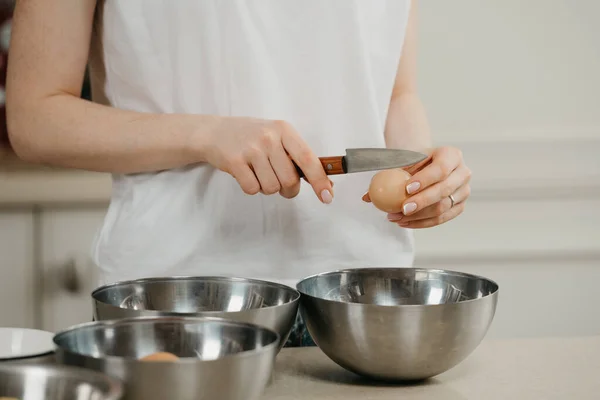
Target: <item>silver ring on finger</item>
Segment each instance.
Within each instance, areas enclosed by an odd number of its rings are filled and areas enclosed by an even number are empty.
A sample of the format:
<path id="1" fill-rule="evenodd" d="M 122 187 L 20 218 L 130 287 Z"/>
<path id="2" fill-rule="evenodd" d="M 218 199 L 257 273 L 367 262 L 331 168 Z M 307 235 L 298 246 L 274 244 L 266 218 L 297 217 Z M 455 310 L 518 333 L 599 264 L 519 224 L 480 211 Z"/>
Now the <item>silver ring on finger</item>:
<path id="1" fill-rule="evenodd" d="M 451 200 L 451 204 L 450 208 L 453 208 L 456 203 L 455 199 L 454 199 L 453 195 L 449 195 L 449 199 Z"/>

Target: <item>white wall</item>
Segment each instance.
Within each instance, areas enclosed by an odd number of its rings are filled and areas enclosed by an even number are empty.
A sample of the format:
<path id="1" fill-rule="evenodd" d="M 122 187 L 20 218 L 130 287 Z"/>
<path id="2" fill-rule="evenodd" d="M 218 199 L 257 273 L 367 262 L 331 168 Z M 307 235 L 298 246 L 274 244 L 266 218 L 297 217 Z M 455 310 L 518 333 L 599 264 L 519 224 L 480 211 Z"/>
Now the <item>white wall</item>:
<path id="1" fill-rule="evenodd" d="M 539 138 L 539 139 L 589 137 L 599 139 L 600 107 L 600 4 L 597 0 L 428 0 L 419 2 L 420 14 L 420 87 L 437 137 L 440 141 Z"/>
<path id="2" fill-rule="evenodd" d="M 600 2 L 593 0 L 420 0 L 420 91 L 428 111 L 435 140 L 439 144 L 452 144 L 461 147 L 473 172 L 473 194 L 464 216 L 441 227 L 417 232 L 417 265 L 455 269 L 487 276 L 500 283 L 501 291 L 498 313 L 490 337 L 600 334 L 600 316 L 597 312 L 596 284 L 600 279 L 600 83 Z"/>

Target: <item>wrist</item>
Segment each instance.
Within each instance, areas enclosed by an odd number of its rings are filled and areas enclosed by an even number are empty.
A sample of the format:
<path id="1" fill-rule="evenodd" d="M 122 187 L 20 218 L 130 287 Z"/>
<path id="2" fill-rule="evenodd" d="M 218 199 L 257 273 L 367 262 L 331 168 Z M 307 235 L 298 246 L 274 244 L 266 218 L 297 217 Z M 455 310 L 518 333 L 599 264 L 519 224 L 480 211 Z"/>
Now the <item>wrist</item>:
<path id="1" fill-rule="evenodd" d="M 208 115 L 192 115 L 192 125 L 188 131 L 189 133 L 186 145 L 186 152 L 191 156 L 195 163 L 199 163 L 208 162 L 210 155 L 213 151 L 215 139 L 218 135 L 218 132 L 222 130 L 223 126 L 226 122 L 227 117 Z"/>

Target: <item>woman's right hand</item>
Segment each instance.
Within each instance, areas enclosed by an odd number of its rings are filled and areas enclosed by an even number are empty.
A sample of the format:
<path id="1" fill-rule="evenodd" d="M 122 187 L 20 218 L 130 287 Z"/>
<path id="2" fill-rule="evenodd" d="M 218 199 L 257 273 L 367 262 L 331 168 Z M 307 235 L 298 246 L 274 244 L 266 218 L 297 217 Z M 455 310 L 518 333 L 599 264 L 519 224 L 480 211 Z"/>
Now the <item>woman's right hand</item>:
<path id="1" fill-rule="evenodd" d="M 226 117 L 213 134 L 208 144 L 205 159 L 213 166 L 232 175 L 245 193 L 252 195 L 260 192 L 268 195 L 279 193 L 286 198 L 293 198 L 300 192 L 300 179 L 292 160 L 299 166 L 318 197 L 323 203 L 330 204 L 333 198 L 332 184 L 318 158 L 294 128 L 287 122 L 238 117 Z"/>

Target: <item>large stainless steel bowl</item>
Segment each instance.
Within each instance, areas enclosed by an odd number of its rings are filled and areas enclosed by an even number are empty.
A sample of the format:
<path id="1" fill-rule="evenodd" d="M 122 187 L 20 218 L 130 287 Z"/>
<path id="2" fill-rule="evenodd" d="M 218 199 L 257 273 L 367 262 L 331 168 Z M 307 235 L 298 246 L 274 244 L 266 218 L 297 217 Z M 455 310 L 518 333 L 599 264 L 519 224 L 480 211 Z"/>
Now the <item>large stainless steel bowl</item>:
<path id="1" fill-rule="evenodd" d="M 310 334 L 325 354 L 342 367 L 361 375 L 380 380 L 421 380 L 435 376 L 455 366 L 468 356 L 480 343 L 486 334 L 495 314 L 499 288 L 497 284 L 486 278 L 453 271 L 412 268 L 346 269 L 312 276 L 298 282 L 297 287 L 302 294 L 300 309 Z"/>
<path id="2" fill-rule="evenodd" d="M 190 400 L 254 400 L 260 396 L 271 376 L 280 336 L 274 331 L 255 325 L 216 318 L 174 317 L 138 317 L 129 319 L 91 322 L 73 327 L 57 334 L 54 339 L 58 363 L 89 368 L 120 378 L 125 382 L 127 400 L 163 400 L 167 399 Z M 169 352 L 182 358 L 175 362 L 148 362 L 139 359 L 157 352 Z"/>
<path id="3" fill-rule="evenodd" d="M 293 326 L 298 309 L 300 294 L 293 288 L 280 284 L 264 281 L 241 278 L 221 277 L 165 277 L 144 279 L 115 283 L 98 288 L 92 293 L 95 320 L 108 320 L 141 316 L 200 316 L 221 317 L 231 320 L 261 325 L 278 333 L 281 337 L 280 348 L 284 345 Z"/>
<path id="4" fill-rule="evenodd" d="M 122 382 L 100 373 L 84 369 L 57 365 L 0 365 L 0 398 L 12 398 L 23 400 L 117 400 L 122 398 L 123 390 Z"/>

